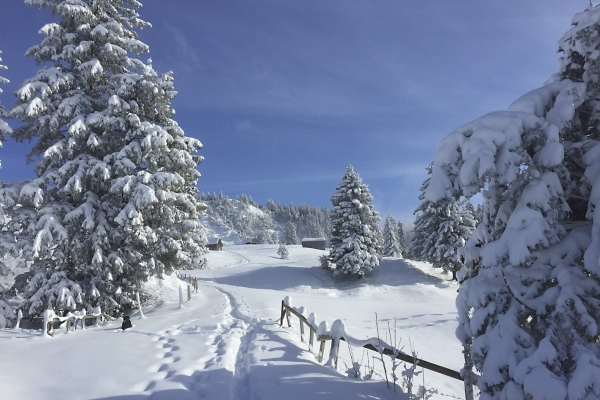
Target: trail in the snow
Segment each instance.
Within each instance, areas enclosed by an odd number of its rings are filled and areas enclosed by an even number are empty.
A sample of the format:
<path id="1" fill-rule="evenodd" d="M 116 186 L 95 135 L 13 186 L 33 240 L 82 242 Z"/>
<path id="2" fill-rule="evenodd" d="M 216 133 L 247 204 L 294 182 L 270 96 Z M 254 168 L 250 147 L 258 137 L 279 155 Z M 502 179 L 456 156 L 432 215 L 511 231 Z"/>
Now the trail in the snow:
<path id="1" fill-rule="evenodd" d="M 243 265 L 249 263 L 249 259 L 246 257 L 234 251 L 228 250 L 222 250 L 221 253 L 227 253 L 237 256 L 235 257 L 239 257 L 239 261 L 231 264 L 227 264 L 216 266 L 214 266 L 214 265 L 209 268 L 212 270 L 218 270 L 226 268 L 235 267 L 241 265 Z"/>
<path id="2" fill-rule="evenodd" d="M 231 317 L 231 323 L 229 328 L 215 338 L 214 344 L 223 351 L 217 353 L 214 362 L 218 363 L 225 358 L 230 361 L 231 365 L 224 365 L 226 368 L 231 369 L 234 379 L 230 388 L 230 396 L 231 400 L 247 400 L 251 398 L 251 388 L 249 383 L 250 367 L 255 361 L 250 352 L 254 346 L 252 341 L 259 319 L 252 319 L 242 312 L 241 309 L 248 310 L 248 306 L 243 298 L 233 292 L 214 285 L 204 284 L 222 294 L 226 300 L 228 304 L 227 310 Z M 234 351 L 236 357 L 231 357 Z"/>

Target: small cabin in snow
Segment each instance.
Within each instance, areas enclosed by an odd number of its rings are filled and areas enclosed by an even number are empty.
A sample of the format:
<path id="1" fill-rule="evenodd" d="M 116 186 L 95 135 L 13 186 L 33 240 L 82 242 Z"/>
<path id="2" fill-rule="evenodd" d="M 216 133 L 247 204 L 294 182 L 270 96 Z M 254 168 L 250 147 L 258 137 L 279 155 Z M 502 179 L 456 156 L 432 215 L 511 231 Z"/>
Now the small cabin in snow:
<path id="1" fill-rule="evenodd" d="M 303 238 L 302 241 L 302 247 L 306 248 L 310 248 L 322 250 L 325 250 L 326 246 L 326 239 L 324 238 Z"/>
<path id="2" fill-rule="evenodd" d="M 221 239 L 219 238 L 217 242 L 212 244 L 207 244 L 207 246 L 208 250 L 218 251 L 222 251 L 223 249 L 223 245 Z"/>

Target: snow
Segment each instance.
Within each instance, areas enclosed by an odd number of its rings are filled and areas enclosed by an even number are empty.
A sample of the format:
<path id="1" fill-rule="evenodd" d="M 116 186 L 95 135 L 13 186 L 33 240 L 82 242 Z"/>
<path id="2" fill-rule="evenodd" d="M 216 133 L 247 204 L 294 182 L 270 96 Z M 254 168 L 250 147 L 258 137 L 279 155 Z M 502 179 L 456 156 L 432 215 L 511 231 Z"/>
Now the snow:
<path id="1" fill-rule="evenodd" d="M 455 309 L 456 285 L 426 273 L 431 268 L 422 262 L 411 265 L 400 259 L 384 259 L 379 267 L 362 279 L 336 278 L 319 266 L 318 257 L 326 252 L 288 245 L 290 260 L 282 260 L 276 257 L 277 245 L 228 246 L 225 251 L 208 253 L 208 269 L 180 271 L 199 279 L 199 293 L 193 293 L 191 302 L 184 298 L 184 308 L 178 309 L 179 287 L 185 283 L 171 275 L 162 279 L 152 278 L 142 291 L 153 298 L 144 310 L 145 319 L 132 318 L 135 326 L 125 331 L 120 330 L 121 319 L 63 334 L 64 327 L 56 328 L 54 337 L 41 340 L 40 331 L 20 329 L 1 329 L 0 385 L 4 398 L 71 399 L 89 398 L 226 399 L 302 400 L 324 398 L 357 399 L 404 398 L 378 377 L 383 371 L 380 364 L 375 366 L 374 380 L 349 379 L 344 372 L 352 364 L 346 343 L 342 341 L 339 351 L 338 370 L 318 364 L 315 356 L 308 351 L 308 344 L 301 342 L 298 320 L 292 315 L 292 328 L 278 326 L 281 302 L 287 296 L 289 303 L 309 316 L 310 323 L 317 324 L 316 311 L 324 331 L 335 328 L 337 333 L 361 343 L 367 338 L 376 337 L 375 316 L 377 312 L 381 337 L 385 342 L 395 324 L 402 346 L 412 343 L 420 358 L 457 370 L 463 367 L 462 347 L 453 335 L 457 326 Z M 425 371 L 425 382 L 440 392 L 432 398 L 463 397 L 462 382 Z M 353 361 L 367 364 L 364 359 L 377 354 L 355 347 Z M 69 362 L 69 376 L 61 377 L 56 366 L 63 359 Z M 415 384 L 422 384 L 420 375 Z"/>

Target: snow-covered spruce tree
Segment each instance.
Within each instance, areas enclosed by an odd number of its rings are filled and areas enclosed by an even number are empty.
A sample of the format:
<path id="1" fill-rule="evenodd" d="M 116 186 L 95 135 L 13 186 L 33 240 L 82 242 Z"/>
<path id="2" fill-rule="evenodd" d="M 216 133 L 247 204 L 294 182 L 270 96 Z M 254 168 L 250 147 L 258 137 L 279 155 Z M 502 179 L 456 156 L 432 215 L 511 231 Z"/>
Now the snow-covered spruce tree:
<path id="1" fill-rule="evenodd" d="M 402 222 L 398 221 L 397 226 L 397 237 L 400 250 L 404 256 L 407 251 L 407 243 L 403 225 Z"/>
<path id="2" fill-rule="evenodd" d="M 38 219 L 28 225 L 32 241 L 32 276 L 23 292 L 30 314 L 38 314 L 50 306 L 57 311 L 100 305 L 104 311 L 113 314 L 135 305 L 135 292 L 149 277 L 183 268 L 202 268 L 205 264 L 205 235 L 197 217 L 203 205 L 195 197 L 195 184 L 199 176 L 196 166 L 202 158 L 193 154 L 202 147 L 200 141 L 185 136 L 183 131 L 171 117 L 174 113 L 171 103 L 176 94 L 171 73 L 159 75 L 147 64 L 135 57 L 148 51 L 148 46 L 138 40 L 136 30 L 149 26 L 135 11 L 142 5 L 135 0 L 26 0 L 27 4 L 49 9 L 57 18 L 57 22 L 45 25 L 41 31 L 45 36 L 41 44 L 29 49 L 26 54 L 45 66 L 19 88 L 11 116 L 22 119 L 25 125 L 15 130 L 13 136 L 20 141 L 38 139 L 29 157 L 41 158 L 36 167 L 37 178 L 30 181 L 21 191 L 20 201 L 24 208 L 37 210 Z"/>
<path id="3" fill-rule="evenodd" d="M 13 229 L 15 222 L 13 215 L 13 208 L 16 204 L 18 193 L 16 189 L 17 185 L 0 181 L 0 242 L 10 243 L 14 244 L 14 238 Z M 17 317 L 9 303 L 3 300 L 5 288 L 0 285 L 0 328 L 5 328 L 9 325 L 8 321 Z M 8 124 L 4 119 L 9 116 L 9 112 L 0 101 L 0 147 L 2 147 L 2 143 L 6 140 L 6 136 L 11 134 L 12 130 Z M 0 255 L 4 256 L 5 254 L 18 255 L 17 247 L 12 245 L 5 249 L 0 249 Z M 10 273 L 10 269 L 0 261 L 0 276 L 4 276 Z M 8 83 L 10 81 L 0 75 L 0 85 Z M 0 70 L 4 70 L 8 68 L 2 64 L 2 60 L 0 57 Z M 0 87 L 0 95 L 3 91 Z"/>
<path id="4" fill-rule="evenodd" d="M 471 212 L 464 207 L 464 201 L 454 198 L 449 199 L 445 198 L 435 202 L 426 200 L 423 191 L 419 198 L 423 201 L 415 211 L 416 217 L 413 237 L 411 245 L 411 254 L 417 259 L 432 263 L 433 267 L 442 269 L 447 272 L 451 272 L 453 281 L 457 279 L 456 273 L 463 266 L 458 256 L 458 251 L 468 240 L 475 228 L 475 221 Z M 427 189 L 429 182 L 429 177 L 422 186 L 422 191 Z"/>
<path id="5" fill-rule="evenodd" d="M 288 245 L 295 245 L 299 243 L 299 240 L 296 233 L 296 225 L 292 222 L 291 221 L 287 224 L 285 232 L 285 244 Z"/>
<path id="6" fill-rule="evenodd" d="M 0 242 L 7 242 L 12 243 L 14 242 L 11 223 L 11 216 L 13 208 L 17 201 L 18 193 L 15 189 L 16 185 L 0 181 Z M 9 113 L 0 100 L 0 149 L 8 134 L 12 134 L 12 130 L 4 118 L 9 117 Z M 10 270 L 0 261 L 0 276 L 8 274 Z M 0 85 L 8 83 L 10 81 L 0 75 Z M 1 63 L 3 58 L 0 58 L 0 71 L 8 68 Z M 0 248 L 0 255 L 3 256 L 7 254 L 7 251 Z M 3 289 L 0 286 L 0 299 L 2 296 Z M 0 95 L 4 92 L 0 86 Z M 13 245 L 11 250 L 16 250 Z"/>
<path id="7" fill-rule="evenodd" d="M 584 12 L 574 16 L 572 27 L 559 42 L 559 49 L 563 54 L 558 72 L 540 88 L 526 94 L 514 102 L 507 111 L 488 114 L 451 132 L 441 143 L 433 165 L 433 174 L 425 197 L 433 202 L 462 195 L 469 197 L 482 190 L 484 213 L 482 221 L 461 252 L 466 264 L 458 276 L 462 282 L 457 302 L 459 317 L 458 339 L 471 346 L 472 360 L 482 375 L 478 382 L 482 399 L 588 399 L 600 397 L 600 343 L 598 339 L 600 318 L 600 109 L 600 53 L 598 49 L 600 25 L 600 9 L 593 5 Z"/>
<path id="8" fill-rule="evenodd" d="M 342 182 L 336 189 L 336 193 L 331 197 L 333 208 L 331 215 L 332 230 L 330 243 L 331 249 L 329 253 L 330 267 L 336 275 L 348 274 L 362 276 L 369 272 L 380 263 L 380 257 L 383 247 L 381 230 L 379 226 L 380 217 L 370 204 L 373 198 L 368 189 L 367 185 L 363 184 L 359 175 L 355 173 L 353 167 L 349 166 L 342 178 Z"/>
<path id="9" fill-rule="evenodd" d="M 402 257 L 402 253 L 400 248 L 400 244 L 397 236 L 396 225 L 396 221 L 390 216 L 388 216 L 385 222 L 383 234 L 384 240 L 383 251 L 383 255 L 387 257 Z"/>
<path id="10" fill-rule="evenodd" d="M 408 248 L 408 253 L 412 259 L 423 261 L 426 261 L 427 248 L 430 246 L 425 247 L 425 243 L 436 229 L 435 223 L 439 222 L 435 220 L 435 214 L 434 209 L 430 207 L 431 203 L 430 201 L 425 200 L 425 192 L 429 184 L 431 178 L 429 176 L 421 186 L 419 198 L 422 202 L 414 212 L 416 218 Z M 431 174 L 432 169 L 432 165 L 427 167 L 428 174 Z"/>

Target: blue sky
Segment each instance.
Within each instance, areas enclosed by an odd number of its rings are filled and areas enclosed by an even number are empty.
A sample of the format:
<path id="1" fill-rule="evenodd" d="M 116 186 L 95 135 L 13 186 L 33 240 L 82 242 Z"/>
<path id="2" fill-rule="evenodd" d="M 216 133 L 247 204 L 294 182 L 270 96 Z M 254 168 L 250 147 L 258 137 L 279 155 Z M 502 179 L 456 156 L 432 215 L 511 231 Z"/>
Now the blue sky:
<path id="1" fill-rule="evenodd" d="M 144 6 L 138 13 L 154 27 L 140 32 L 140 38 L 149 45 L 154 67 L 159 72 L 173 70 L 179 95 L 174 102 L 175 118 L 189 136 L 197 137 L 204 143 L 199 189 L 205 192 L 221 192 L 233 198 L 244 192 L 263 204 L 269 197 L 278 202 L 330 206 L 330 199 L 348 164 L 352 164 L 373 192 L 375 210 L 410 223 L 418 203 L 419 189 L 440 140 L 457 127 L 491 111 L 504 109 L 522 94 L 541 85 L 556 69 L 556 44 L 569 27 L 572 16 L 590 4 L 584 0 L 507 1 L 447 0 L 412 1 L 408 0 L 284 0 L 141 0 Z M 26 49 L 42 41 L 37 31 L 52 19 L 48 12 L 25 6 L 20 0 L 11 0 L 0 15 L 0 46 L 3 62 L 9 69 L 1 74 L 11 80 L 0 99 L 5 106 L 13 105 L 12 92 L 39 68 L 32 59 L 23 57 Z M 33 165 L 24 163 L 30 144 L 16 144 L 9 140 L 0 151 L 0 179 L 7 181 L 33 176 Z"/>

